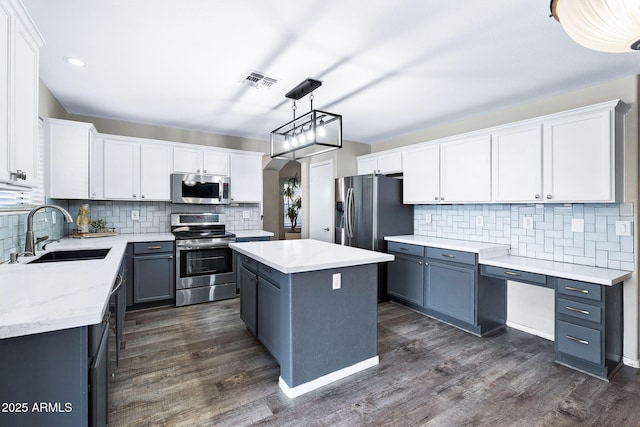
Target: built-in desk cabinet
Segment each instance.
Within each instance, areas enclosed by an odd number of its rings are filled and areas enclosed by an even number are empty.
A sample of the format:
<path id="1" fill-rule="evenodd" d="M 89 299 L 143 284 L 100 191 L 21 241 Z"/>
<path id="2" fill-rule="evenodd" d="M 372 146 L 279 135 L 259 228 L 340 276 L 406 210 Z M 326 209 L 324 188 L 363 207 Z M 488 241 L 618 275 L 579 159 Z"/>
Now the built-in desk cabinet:
<path id="1" fill-rule="evenodd" d="M 506 283 L 492 278 L 480 276 L 478 271 L 477 254 L 469 252 L 458 251 L 393 242 L 388 242 L 388 251 L 397 258 L 389 264 L 387 272 L 387 292 L 389 297 L 433 317 L 478 335 L 485 335 L 505 326 L 506 318 Z"/>

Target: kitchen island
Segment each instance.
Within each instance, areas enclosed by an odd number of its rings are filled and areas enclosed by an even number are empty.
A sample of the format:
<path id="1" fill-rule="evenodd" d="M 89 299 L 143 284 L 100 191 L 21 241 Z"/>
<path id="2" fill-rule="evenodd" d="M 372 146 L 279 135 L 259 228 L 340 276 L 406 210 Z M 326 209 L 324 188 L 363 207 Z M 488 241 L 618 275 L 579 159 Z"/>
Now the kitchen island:
<path id="1" fill-rule="evenodd" d="M 280 364 L 279 386 L 288 397 L 296 397 L 335 381 L 378 364 L 377 345 L 377 263 L 393 261 L 392 255 L 308 239 L 297 240 L 233 243 L 229 246 L 237 252 L 236 268 L 241 297 L 241 316 L 250 331 L 257 336 Z"/>

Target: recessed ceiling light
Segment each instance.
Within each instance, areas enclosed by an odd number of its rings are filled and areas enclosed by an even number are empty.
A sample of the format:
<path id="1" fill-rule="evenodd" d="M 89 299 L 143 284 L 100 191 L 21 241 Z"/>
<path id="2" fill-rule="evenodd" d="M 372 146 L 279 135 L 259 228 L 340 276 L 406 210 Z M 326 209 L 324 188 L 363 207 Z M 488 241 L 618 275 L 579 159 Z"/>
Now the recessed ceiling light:
<path id="1" fill-rule="evenodd" d="M 77 58 L 73 57 L 68 57 L 64 59 L 70 64 L 79 67 L 81 67 L 85 66 L 85 62 Z"/>

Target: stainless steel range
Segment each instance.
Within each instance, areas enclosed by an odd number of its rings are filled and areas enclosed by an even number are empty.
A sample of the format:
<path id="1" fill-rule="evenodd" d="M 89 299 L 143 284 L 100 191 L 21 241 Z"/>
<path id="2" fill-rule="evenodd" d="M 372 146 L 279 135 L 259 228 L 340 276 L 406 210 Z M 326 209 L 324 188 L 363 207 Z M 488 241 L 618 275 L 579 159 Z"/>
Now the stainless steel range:
<path id="1" fill-rule="evenodd" d="M 215 213 L 173 213 L 171 217 L 171 230 L 176 240 L 176 306 L 182 306 L 237 297 L 237 293 L 235 277 L 235 259 L 231 250 L 228 246 L 230 242 L 235 242 L 235 235 L 225 231 L 224 215 Z"/>

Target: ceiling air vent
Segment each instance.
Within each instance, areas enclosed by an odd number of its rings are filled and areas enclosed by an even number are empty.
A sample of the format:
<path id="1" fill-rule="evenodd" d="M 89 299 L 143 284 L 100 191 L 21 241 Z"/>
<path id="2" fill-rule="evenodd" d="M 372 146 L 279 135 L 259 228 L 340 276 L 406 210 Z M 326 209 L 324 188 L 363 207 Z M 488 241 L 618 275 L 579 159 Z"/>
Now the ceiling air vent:
<path id="1" fill-rule="evenodd" d="M 250 71 L 245 74 L 241 80 L 241 83 L 257 88 L 269 88 L 276 84 L 278 80 L 276 78 L 268 76 L 264 73 L 254 71 Z"/>

